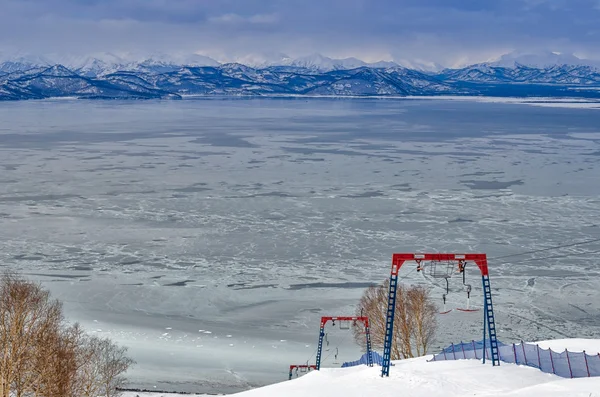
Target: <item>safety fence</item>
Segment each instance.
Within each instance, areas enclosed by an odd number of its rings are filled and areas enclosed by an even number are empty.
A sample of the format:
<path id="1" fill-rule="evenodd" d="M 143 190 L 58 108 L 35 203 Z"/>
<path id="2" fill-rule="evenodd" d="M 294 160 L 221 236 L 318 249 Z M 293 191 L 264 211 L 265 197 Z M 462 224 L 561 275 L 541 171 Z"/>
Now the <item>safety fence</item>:
<path id="1" fill-rule="evenodd" d="M 349 362 L 345 362 L 342 364 L 342 368 L 349 367 L 351 367 L 361 365 L 368 365 L 368 357 L 366 352 L 359 360 Z M 371 351 L 371 355 L 373 364 L 381 366 L 382 364 L 383 357 L 378 353 L 374 351 Z"/>
<path id="2" fill-rule="evenodd" d="M 544 349 L 535 344 L 521 342 L 517 344 L 507 345 L 499 343 L 499 357 L 503 362 L 529 366 L 537 368 L 546 373 L 551 373 L 566 378 L 575 378 L 600 376 L 600 353 L 591 355 L 581 352 L 570 352 L 566 350 L 560 353 L 549 349 Z M 434 356 L 430 361 L 458 360 L 463 359 L 483 359 L 483 342 L 472 342 L 453 344 Z M 485 352 L 487 360 L 491 356 L 491 350 L 487 342 Z"/>

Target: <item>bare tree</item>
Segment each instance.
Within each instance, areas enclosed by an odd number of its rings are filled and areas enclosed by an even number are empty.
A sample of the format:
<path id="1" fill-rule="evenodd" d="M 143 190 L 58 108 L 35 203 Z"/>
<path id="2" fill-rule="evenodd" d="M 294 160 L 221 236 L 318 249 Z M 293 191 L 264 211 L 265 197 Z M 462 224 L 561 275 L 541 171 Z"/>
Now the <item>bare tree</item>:
<path id="1" fill-rule="evenodd" d="M 135 361 L 127 356 L 127 348 L 116 345 L 109 339 L 105 338 L 103 339 L 92 337 L 87 341 L 87 345 L 91 354 L 91 363 L 93 371 L 93 379 L 92 386 L 95 390 L 95 394 L 90 394 L 89 397 L 95 397 L 101 395 L 107 397 L 115 397 L 121 394 L 119 390 L 125 385 L 126 379 L 123 375 Z"/>
<path id="2" fill-rule="evenodd" d="M 60 301 L 50 299 L 50 294 L 39 285 L 12 274 L 6 274 L 0 278 L 0 397 L 95 397 L 102 396 L 111 397 L 119 395 L 118 388 L 123 386 L 125 381 L 123 375 L 134 362 L 126 356 L 127 349 L 118 346 L 108 339 L 87 336 L 78 324 L 67 326 L 64 321 Z"/>
<path id="3" fill-rule="evenodd" d="M 423 286 L 413 286 L 407 290 L 407 302 L 412 318 L 412 337 L 416 351 L 416 356 L 421 356 L 426 354 L 429 347 L 434 338 L 437 327 L 437 315 L 438 311 L 431 299 L 428 291 Z"/>
<path id="4" fill-rule="evenodd" d="M 435 305 L 431 302 L 428 292 L 423 287 L 398 285 L 396 296 L 396 302 L 394 322 L 394 328 L 391 358 L 395 360 L 425 355 L 435 333 L 437 325 L 436 317 L 437 311 Z M 363 293 L 355 314 L 369 317 L 372 344 L 376 348 L 383 348 L 385 338 L 388 301 L 389 281 L 386 281 L 380 285 L 370 287 Z M 355 341 L 365 348 L 364 332 L 360 327 L 354 326 L 353 330 Z"/>
<path id="5" fill-rule="evenodd" d="M 5 274 L 0 281 L 0 341 L 2 348 L 0 367 L 0 396 L 7 397 L 13 394 L 19 397 L 24 396 L 32 392 L 39 380 L 38 372 L 34 365 L 36 356 L 36 351 L 44 335 L 50 334 L 59 328 L 62 321 L 62 307 L 58 301 L 50 299 L 49 293 L 36 284 L 27 281 L 15 275 Z"/>

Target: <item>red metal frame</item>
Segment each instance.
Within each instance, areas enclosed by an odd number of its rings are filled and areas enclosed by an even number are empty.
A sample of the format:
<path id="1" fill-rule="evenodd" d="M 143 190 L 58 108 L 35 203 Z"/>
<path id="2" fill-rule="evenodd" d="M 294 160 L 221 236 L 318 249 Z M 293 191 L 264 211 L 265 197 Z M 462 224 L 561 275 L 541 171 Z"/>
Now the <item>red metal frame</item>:
<path id="1" fill-rule="evenodd" d="M 299 365 L 290 365 L 290 370 L 293 370 L 297 368 L 299 369 L 303 368 L 316 370 L 316 365 L 310 365 L 303 364 Z"/>
<path id="2" fill-rule="evenodd" d="M 479 268 L 482 276 L 488 276 L 489 274 L 486 254 L 426 254 L 404 253 L 394 253 L 392 259 L 392 270 L 391 275 L 397 275 L 402 265 L 407 261 L 415 261 L 419 267 L 422 261 L 457 261 L 460 271 L 464 270 L 464 262 L 475 262 Z"/>
<path id="3" fill-rule="evenodd" d="M 364 316 L 340 316 L 336 317 L 328 316 L 322 316 L 320 324 L 319 339 L 316 358 L 316 366 L 317 370 L 321 370 L 320 369 L 323 347 L 323 342 L 325 334 L 325 329 L 326 323 L 330 321 L 333 323 L 336 321 L 343 321 L 362 322 L 365 328 L 366 346 L 368 361 L 367 365 L 372 366 L 371 342 L 370 333 L 369 321 L 368 317 Z"/>
<path id="4" fill-rule="evenodd" d="M 461 254 L 451 253 L 394 253 L 392 257 L 392 267 L 390 277 L 388 300 L 388 307 L 386 317 L 386 332 L 384 346 L 381 377 L 388 376 L 391 363 L 391 353 L 393 341 L 394 312 L 396 305 L 396 293 L 397 285 L 399 280 L 398 275 L 400 269 L 405 262 L 409 261 L 413 261 L 417 263 L 417 271 L 423 270 L 422 262 L 457 262 L 459 273 L 464 274 L 465 267 L 468 262 L 474 262 L 480 270 L 482 277 L 483 293 L 484 297 L 483 346 L 483 350 L 487 353 L 485 349 L 486 335 L 486 326 L 487 326 L 492 355 L 492 362 L 494 366 L 499 365 L 499 356 L 496 333 L 496 326 L 493 311 L 491 289 L 489 278 L 489 272 L 487 260 L 487 255 L 482 253 Z M 483 357 L 483 363 L 485 363 L 485 354 Z"/>
<path id="5" fill-rule="evenodd" d="M 358 321 L 364 323 L 365 327 L 369 327 L 369 321 L 368 317 L 364 316 L 362 317 L 358 316 L 360 317 L 322 317 L 321 319 L 320 328 L 324 328 L 327 322 L 330 321 L 334 322 L 335 321 Z"/>
<path id="6" fill-rule="evenodd" d="M 296 365 L 292 364 L 289 368 L 289 380 L 291 380 L 293 376 L 293 373 L 294 369 L 307 369 L 307 372 L 311 370 L 316 370 L 316 365 L 310 365 L 304 364 Z"/>

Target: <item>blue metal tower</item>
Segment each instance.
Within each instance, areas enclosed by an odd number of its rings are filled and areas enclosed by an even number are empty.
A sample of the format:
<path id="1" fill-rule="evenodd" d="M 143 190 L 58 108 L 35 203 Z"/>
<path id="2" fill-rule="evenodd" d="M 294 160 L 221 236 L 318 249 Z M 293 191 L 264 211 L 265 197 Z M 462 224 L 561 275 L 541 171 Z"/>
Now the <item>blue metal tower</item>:
<path id="1" fill-rule="evenodd" d="M 391 351 L 393 339 L 393 325 L 395 316 L 396 298 L 398 276 L 398 272 L 396 269 L 395 275 L 393 270 L 390 277 L 389 286 L 388 302 L 386 318 L 386 330 L 383 354 L 382 367 L 382 376 L 389 376 L 389 369 L 391 361 Z"/>

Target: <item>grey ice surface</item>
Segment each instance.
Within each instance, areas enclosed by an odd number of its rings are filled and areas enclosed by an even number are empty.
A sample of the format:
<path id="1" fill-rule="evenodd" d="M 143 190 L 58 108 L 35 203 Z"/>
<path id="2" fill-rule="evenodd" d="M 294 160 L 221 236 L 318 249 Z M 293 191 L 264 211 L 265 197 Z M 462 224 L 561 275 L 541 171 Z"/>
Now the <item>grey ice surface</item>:
<path id="1" fill-rule="evenodd" d="M 530 107 L 525 105 L 435 101 L 307 99 L 214 99 L 155 102 L 32 101 L 0 104 L 0 266 L 18 270 L 49 288 L 64 304 L 69 321 L 80 321 L 87 329 L 127 345 L 138 364 L 130 373 L 132 386 L 198 392 L 231 392 L 287 379 L 288 364 L 314 361 L 320 315 L 351 315 L 364 287 L 387 279 L 393 252 L 483 252 L 488 253 L 500 340 L 507 341 L 565 337 L 600 338 L 600 244 L 596 243 L 496 260 L 502 256 L 600 237 L 600 113 L 595 110 Z M 481 313 L 454 312 L 440 317 L 440 329 L 434 349 L 451 342 L 481 338 Z M 331 329 L 323 366 L 359 358 L 360 352 L 347 332 Z M 438 280 L 416 273 L 412 264 L 401 270 L 402 282 L 428 284 L 436 301 L 441 303 L 442 289 Z M 460 278 L 452 278 L 449 309 L 467 305 Z M 474 285 L 472 305 L 481 301 L 480 278 L 471 270 L 467 281 Z"/>

